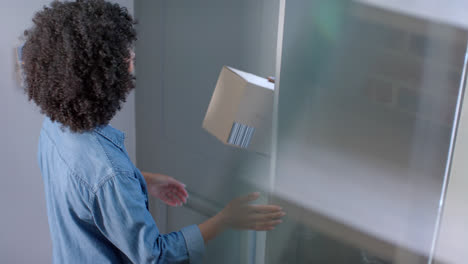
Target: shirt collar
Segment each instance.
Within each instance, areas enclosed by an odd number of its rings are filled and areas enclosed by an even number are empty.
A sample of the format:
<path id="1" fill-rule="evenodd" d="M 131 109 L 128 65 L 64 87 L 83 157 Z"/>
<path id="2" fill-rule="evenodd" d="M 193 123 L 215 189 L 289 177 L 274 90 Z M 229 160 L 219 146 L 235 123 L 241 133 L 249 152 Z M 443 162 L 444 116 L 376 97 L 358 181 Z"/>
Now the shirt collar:
<path id="1" fill-rule="evenodd" d="M 125 148 L 124 147 L 125 134 L 119 130 L 109 125 L 103 125 L 94 129 L 94 131 L 104 137 L 110 141 L 115 145 L 121 149 Z"/>

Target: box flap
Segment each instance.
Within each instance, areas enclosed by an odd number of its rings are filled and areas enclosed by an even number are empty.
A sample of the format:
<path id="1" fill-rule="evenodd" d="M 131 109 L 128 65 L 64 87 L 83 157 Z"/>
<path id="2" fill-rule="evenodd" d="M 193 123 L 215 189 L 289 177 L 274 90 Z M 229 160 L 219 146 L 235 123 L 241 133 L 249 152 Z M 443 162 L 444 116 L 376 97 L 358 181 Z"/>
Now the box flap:
<path id="1" fill-rule="evenodd" d="M 248 82 L 253 84 L 267 89 L 274 90 L 274 83 L 269 82 L 266 78 L 263 78 L 256 75 L 250 73 L 244 72 L 240 70 L 232 68 L 233 67 L 226 66 L 227 68 Z"/>

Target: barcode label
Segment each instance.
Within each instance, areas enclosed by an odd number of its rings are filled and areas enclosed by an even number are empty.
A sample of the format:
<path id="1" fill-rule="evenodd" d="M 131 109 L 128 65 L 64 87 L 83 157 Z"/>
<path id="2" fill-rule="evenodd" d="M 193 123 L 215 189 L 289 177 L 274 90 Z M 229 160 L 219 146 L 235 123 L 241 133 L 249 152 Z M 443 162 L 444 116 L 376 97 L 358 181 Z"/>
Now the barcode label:
<path id="1" fill-rule="evenodd" d="M 228 139 L 228 143 L 243 148 L 247 148 L 249 145 L 255 131 L 255 128 L 242 124 L 235 122 L 234 122 Z"/>

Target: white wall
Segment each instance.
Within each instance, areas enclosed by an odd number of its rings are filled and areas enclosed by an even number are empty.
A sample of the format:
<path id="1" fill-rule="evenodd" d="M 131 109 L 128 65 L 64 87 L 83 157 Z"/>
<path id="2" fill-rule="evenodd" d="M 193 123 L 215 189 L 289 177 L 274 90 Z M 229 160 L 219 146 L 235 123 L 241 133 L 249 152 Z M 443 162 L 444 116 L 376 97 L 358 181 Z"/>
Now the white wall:
<path id="1" fill-rule="evenodd" d="M 0 203 L 0 263 L 51 263 L 51 248 L 42 181 L 36 158 L 38 137 L 43 117 L 32 103 L 28 103 L 27 98 L 15 80 L 15 57 L 14 48 L 19 42 L 19 38 L 24 30 L 30 26 L 33 14 L 43 6 L 52 1 L 44 0 L 17 0 L 3 3 L 0 13 L 0 31 L 3 35 L 0 39 L 0 99 L 0 139 L 0 166 L 1 170 Z M 127 136 L 126 145 L 131 157 L 135 160 L 134 97 L 132 93 L 129 97 L 125 106 L 112 122 L 114 126 L 126 132 Z M 133 12 L 133 0 L 122 0 L 116 1 L 126 6 Z"/>

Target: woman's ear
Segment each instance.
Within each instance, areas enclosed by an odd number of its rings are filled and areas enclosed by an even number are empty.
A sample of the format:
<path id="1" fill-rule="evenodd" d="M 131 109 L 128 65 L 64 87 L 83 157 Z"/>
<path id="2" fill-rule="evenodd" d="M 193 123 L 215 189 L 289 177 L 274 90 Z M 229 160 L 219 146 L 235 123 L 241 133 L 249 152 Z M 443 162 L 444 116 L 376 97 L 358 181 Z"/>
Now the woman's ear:
<path id="1" fill-rule="evenodd" d="M 130 50 L 129 68 L 129 71 L 132 75 L 134 72 L 134 66 L 135 54 L 133 50 Z"/>

